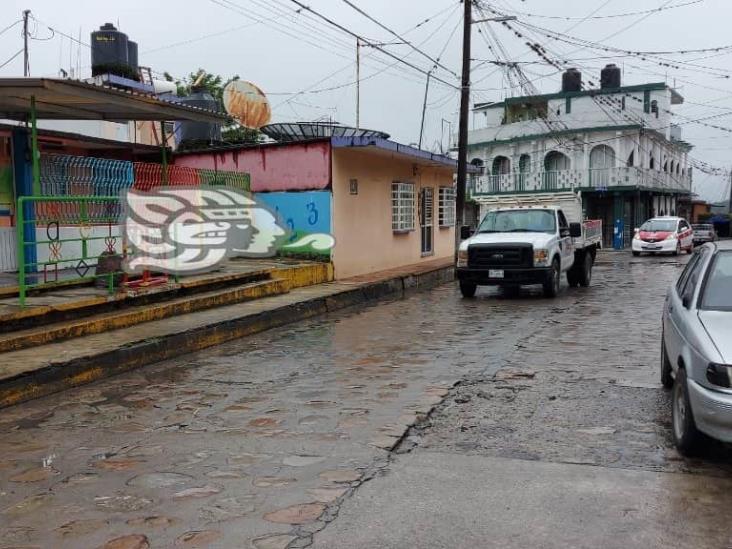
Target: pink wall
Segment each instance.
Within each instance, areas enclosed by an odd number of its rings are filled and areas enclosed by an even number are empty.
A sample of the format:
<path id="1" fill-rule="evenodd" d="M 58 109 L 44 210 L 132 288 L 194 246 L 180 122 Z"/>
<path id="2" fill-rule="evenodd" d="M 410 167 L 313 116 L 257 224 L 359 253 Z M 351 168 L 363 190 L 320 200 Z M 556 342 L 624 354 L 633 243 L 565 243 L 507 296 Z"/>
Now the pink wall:
<path id="1" fill-rule="evenodd" d="M 331 176 L 331 148 L 330 141 L 285 145 L 264 145 L 257 147 L 226 151 L 215 151 L 175 156 L 175 164 L 188 167 L 243 172 L 251 174 L 251 192 L 299 190 L 321 190 L 329 187 Z"/>

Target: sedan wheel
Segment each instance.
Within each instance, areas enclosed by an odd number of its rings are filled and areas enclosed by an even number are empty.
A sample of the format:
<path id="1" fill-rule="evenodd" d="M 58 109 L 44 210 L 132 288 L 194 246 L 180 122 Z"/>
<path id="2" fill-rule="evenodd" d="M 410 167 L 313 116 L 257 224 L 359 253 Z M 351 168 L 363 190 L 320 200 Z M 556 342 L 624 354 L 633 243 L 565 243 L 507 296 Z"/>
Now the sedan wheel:
<path id="1" fill-rule="evenodd" d="M 701 435 L 697 429 L 694 421 L 693 414 L 688 395 L 688 389 L 686 372 L 683 368 L 679 368 L 674 385 L 672 404 L 672 412 L 673 434 L 674 441 L 677 448 L 682 455 L 691 456 L 695 454 L 698 449 Z"/>

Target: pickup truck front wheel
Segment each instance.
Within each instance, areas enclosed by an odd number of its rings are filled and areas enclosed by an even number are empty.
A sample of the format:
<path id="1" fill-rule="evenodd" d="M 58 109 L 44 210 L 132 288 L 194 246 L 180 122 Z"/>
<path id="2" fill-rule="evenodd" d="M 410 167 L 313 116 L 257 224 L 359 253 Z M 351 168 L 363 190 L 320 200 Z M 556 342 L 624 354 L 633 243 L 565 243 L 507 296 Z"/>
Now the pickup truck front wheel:
<path id="1" fill-rule="evenodd" d="M 557 296 L 560 290 L 561 274 L 561 269 L 559 260 L 555 258 L 552 262 L 551 268 L 543 285 L 543 292 L 545 297 L 549 298 L 553 298 Z"/>
<path id="2" fill-rule="evenodd" d="M 460 281 L 460 289 L 461 293 L 464 298 L 473 298 L 475 295 L 478 286 L 474 283 L 464 281 Z"/>

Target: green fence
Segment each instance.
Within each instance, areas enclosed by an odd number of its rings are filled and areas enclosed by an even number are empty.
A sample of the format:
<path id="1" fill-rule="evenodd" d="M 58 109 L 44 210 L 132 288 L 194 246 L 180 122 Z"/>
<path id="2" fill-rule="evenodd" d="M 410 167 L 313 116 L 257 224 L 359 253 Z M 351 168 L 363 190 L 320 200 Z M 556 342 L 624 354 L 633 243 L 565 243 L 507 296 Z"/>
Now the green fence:
<path id="1" fill-rule="evenodd" d="M 61 284 L 69 280 L 103 280 L 110 293 L 119 285 L 124 275 L 122 268 L 123 248 L 120 223 L 120 198 L 115 196 L 28 196 L 18 198 L 17 219 L 18 259 L 18 276 L 20 305 L 24 306 L 28 292 L 34 288 Z"/>

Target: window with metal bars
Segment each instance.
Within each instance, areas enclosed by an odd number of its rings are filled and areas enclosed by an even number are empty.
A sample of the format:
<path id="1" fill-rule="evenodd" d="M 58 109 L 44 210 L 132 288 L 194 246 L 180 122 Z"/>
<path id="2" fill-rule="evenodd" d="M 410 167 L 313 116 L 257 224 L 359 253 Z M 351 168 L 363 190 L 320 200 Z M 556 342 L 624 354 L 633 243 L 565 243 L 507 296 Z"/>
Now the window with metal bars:
<path id="1" fill-rule="evenodd" d="M 395 232 L 403 232 L 415 230 L 415 183 L 395 182 L 392 185 L 392 230 Z"/>
<path id="2" fill-rule="evenodd" d="M 455 225 L 455 189 L 452 187 L 440 187 L 438 193 L 438 223 L 440 227 L 451 227 Z"/>

